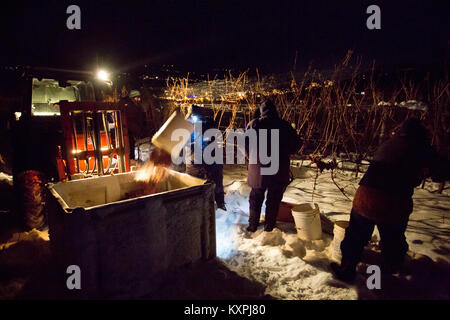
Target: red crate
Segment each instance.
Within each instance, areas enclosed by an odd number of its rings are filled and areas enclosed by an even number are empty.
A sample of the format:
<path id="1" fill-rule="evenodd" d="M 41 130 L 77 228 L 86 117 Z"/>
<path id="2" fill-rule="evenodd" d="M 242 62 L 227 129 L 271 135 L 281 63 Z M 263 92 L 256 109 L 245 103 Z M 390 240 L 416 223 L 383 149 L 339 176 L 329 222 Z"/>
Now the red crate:
<path id="1" fill-rule="evenodd" d="M 278 213 L 277 221 L 293 223 L 295 223 L 292 214 L 292 208 L 296 205 L 291 203 L 281 201 Z"/>

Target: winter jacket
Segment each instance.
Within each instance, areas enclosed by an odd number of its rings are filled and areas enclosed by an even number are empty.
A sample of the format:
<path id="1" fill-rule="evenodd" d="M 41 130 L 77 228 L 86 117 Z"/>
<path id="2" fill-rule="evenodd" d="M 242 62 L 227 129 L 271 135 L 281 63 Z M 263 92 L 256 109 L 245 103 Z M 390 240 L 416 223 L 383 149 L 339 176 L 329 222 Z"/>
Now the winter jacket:
<path id="1" fill-rule="evenodd" d="M 397 135 L 393 137 L 380 146 L 376 152 L 367 171 L 361 180 L 359 185 L 364 185 L 388 192 L 399 197 L 411 197 L 415 187 L 419 185 L 426 175 L 425 171 L 429 171 L 432 177 L 436 181 L 445 181 L 448 177 L 448 162 L 440 159 L 430 145 L 425 128 L 421 125 L 419 120 L 412 118 L 405 122 Z"/>
<path id="2" fill-rule="evenodd" d="M 258 159 L 257 164 L 248 164 L 248 177 L 247 181 L 249 186 L 253 188 L 262 188 L 277 185 L 286 185 L 289 183 L 290 171 L 290 155 L 296 153 L 301 146 L 302 142 L 296 132 L 287 121 L 283 120 L 278 116 L 275 105 L 268 101 L 260 105 L 260 117 L 251 121 L 248 125 L 246 129 L 255 129 L 257 133 L 257 137 L 258 141 L 256 145 L 247 145 L 247 157 L 250 153 L 251 148 L 257 148 L 258 154 Z M 274 158 L 270 145 L 271 129 L 279 129 L 279 152 L 278 156 L 279 162 L 279 167 L 277 173 L 273 175 L 261 175 L 261 167 L 270 167 L 270 164 L 262 165 L 259 159 L 259 140 L 260 138 L 259 129 L 267 129 L 268 149 L 268 153 L 273 160 Z"/>
<path id="3" fill-rule="evenodd" d="M 426 130 L 416 118 L 406 120 L 398 134 L 387 141 L 378 148 L 370 165 L 360 182 L 360 187 L 357 191 L 353 203 L 353 207 L 356 212 L 376 222 L 392 222 L 407 219 L 412 211 L 412 197 L 415 187 L 417 187 L 429 172 L 435 181 L 444 181 L 449 178 L 449 171 L 448 162 L 439 158 L 430 145 Z"/>
<path id="4" fill-rule="evenodd" d="M 382 190 L 366 186 L 367 185 L 360 185 L 355 194 L 352 209 L 357 213 L 378 224 L 398 224 L 407 222 L 413 209 L 413 202 L 411 197 L 400 197 Z"/>
<path id="5" fill-rule="evenodd" d="M 146 117 L 145 113 L 141 106 L 137 104 L 130 98 L 127 97 L 120 100 L 120 105 L 124 107 L 124 112 L 126 117 L 128 132 L 129 135 L 132 139 L 137 140 L 145 137 L 146 135 L 145 121 Z"/>

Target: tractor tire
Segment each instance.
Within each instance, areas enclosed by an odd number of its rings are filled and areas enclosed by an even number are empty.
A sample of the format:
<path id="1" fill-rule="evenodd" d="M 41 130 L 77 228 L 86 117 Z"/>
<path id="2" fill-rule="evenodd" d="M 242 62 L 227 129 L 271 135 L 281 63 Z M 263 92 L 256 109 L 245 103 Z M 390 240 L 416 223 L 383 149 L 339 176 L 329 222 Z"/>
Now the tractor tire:
<path id="1" fill-rule="evenodd" d="M 47 195 L 45 186 L 46 182 L 46 179 L 44 174 L 38 171 L 32 170 L 28 170 L 19 174 L 17 178 L 18 196 L 19 204 L 18 204 L 23 222 L 26 228 L 30 229 L 34 228 L 39 229 L 46 225 L 46 197 Z"/>

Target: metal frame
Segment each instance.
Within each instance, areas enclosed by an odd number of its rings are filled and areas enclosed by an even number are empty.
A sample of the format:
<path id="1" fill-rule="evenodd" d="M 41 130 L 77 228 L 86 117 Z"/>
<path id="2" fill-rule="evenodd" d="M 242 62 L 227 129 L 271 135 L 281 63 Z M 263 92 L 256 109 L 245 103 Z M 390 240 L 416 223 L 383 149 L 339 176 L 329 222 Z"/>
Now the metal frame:
<path id="1" fill-rule="evenodd" d="M 107 173 L 112 173 L 117 172 L 121 173 L 130 171 L 129 158 L 129 141 L 126 118 L 124 115 L 124 108 L 117 103 L 105 102 L 74 102 L 62 101 L 59 103 L 65 143 L 64 150 L 65 158 L 67 166 L 67 174 L 70 179 L 73 175 L 78 173 L 103 175 Z M 115 140 L 115 147 L 111 143 L 111 139 L 106 116 L 109 113 L 113 115 L 115 126 L 114 130 Z M 82 120 L 83 149 L 79 144 L 75 117 L 81 115 Z M 102 129 L 106 129 L 106 145 L 102 146 L 101 135 Z M 111 168 L 112 158 L 117 155 L 118 165 L 118 169 Z M 109 165 L 105 172 L 103 165 L 103 158 L 106 156 L 110 158 Z M 88 137 L 92 132 L 91 139 L 93 146 L 93 150 L 88 150 Z M 80 169 L 80 161 L 85 161 L 87 168 L 83 173 Z M 89 160 L 93 156 L 95 159 L 94 166 L 90 173 Z M 90 128 L 88 118 L 92 118 L 92 131 L 88 129 Z"/>

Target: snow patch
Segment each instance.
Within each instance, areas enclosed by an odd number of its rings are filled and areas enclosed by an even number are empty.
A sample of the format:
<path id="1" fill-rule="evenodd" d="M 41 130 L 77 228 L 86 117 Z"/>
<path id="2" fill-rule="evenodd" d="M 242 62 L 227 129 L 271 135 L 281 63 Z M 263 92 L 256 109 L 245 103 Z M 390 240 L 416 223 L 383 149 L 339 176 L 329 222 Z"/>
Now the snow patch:
<path id="1" fill-rule="evenodd" d="M 259 235 L 254 239 L 259 242 L 261 246 L 280 246 L 284 245 L 285 241 L 282 234 L 280 230 L 276 229 L 275 229 L 271 232 L 259 232 Z"/>
<path id="2" fill-rule="evenodd" d="M 225 201 L 228 211 L 216 210 L 217 253 L 227 266 L 241 276 L 260 283 L 266 287 L 265 293 L 279 299 L 343 299 L 376 298 L 376 294 L 368 291 L 361 293 L 361 287 L 365 286 L 365 272 L 361 272 L 357 279 L 359 287 L 347 285 L 333 278 L 329 265 L 331 261 L 332 237 L 324 232 L 321 240 L 305 241 L 298 238 L 294 224 L 281 223 L 271 232 L 264 232 L 262 224 L 255 233 L 247 232 L 249 209 L 248 196 L 251 189 L 246 186 L 247 169 L 243 166 L 224 166 Z M 416 189 L 414 200 L 415 206 L 406 235 L 411 250 L 429 256 L 431 263 L 445 264 L 450 257 L 449 233 L 450 223 L 445 217 L 450 205 L 450 200 L 446 189 L 442 195 L 430 192 L 425 189 Z M 318 176 L 315 187 L 313 178 L 296 178 L 287 189 L 283 201 L 294 203 L 301 203 L 313 201 L 318 203 L 322 212 L 331 223 L 338 220 L 348 220 L 352 202 L 344 196 L 332 181 L 326 172 Z M 361 176 L 355 178 L 354 173 L 336 172 L 335 181 L 345 188 L 347 196 L 352 200 Z M 375 246 L 379 238 L 377 229 L 372 238 L 372 253 L 380 255 Z M 314 171 L 306 172 L 303 168 L 300 176 L 306 177 L 315 175 Z M 404 281 L 409 281 L 405 275 Z"/>
<path id="3" fill-rule="evenodd" d="M 2 172 L 0 172 L 0 184 L 5 184 L 12 187 L 13 185 L 13 178 L 12 176 Z"/>

